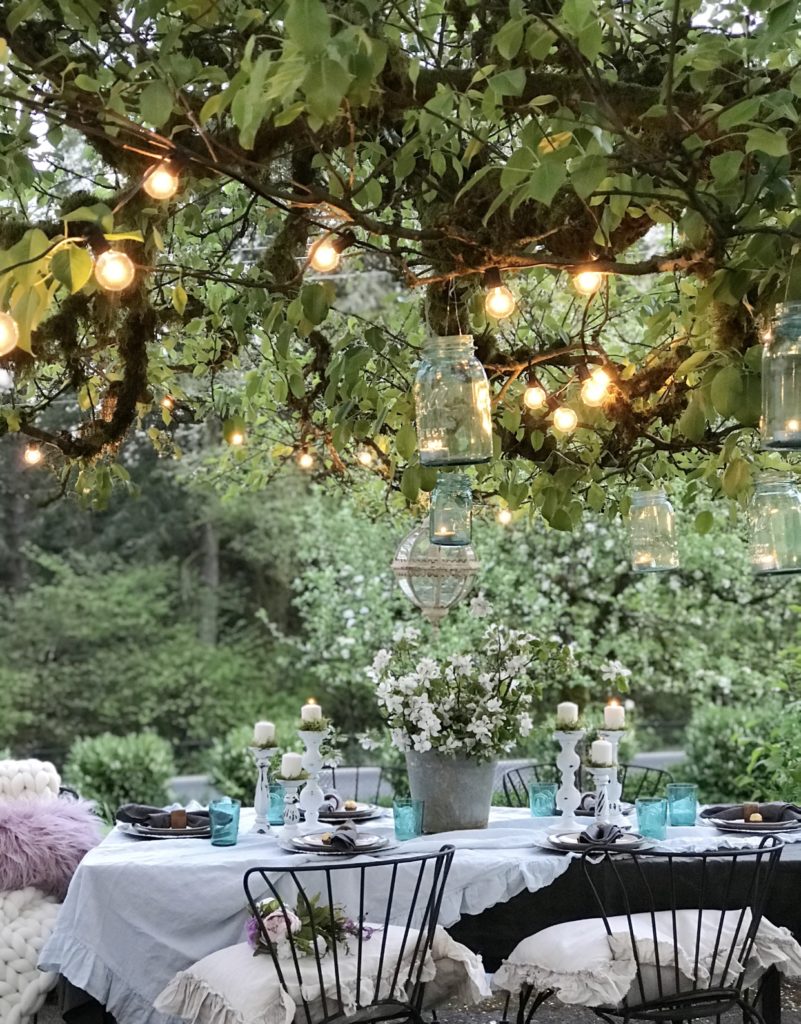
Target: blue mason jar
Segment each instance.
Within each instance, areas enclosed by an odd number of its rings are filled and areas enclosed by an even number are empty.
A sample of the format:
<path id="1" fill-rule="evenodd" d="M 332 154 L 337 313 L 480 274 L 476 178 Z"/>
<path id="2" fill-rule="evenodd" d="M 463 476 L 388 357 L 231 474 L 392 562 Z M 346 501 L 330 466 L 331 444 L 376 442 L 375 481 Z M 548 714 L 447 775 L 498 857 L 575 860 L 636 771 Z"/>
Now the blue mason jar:
<path id="1" fill-rule="evenodd" d="M 762 356 L 762 410 L 760 429 L 763 447 L 769 449 L 801 449 L 801 302 L 790 302 L 778 306 L 772 323 L 763 336 L 765 340 Z"/>
<path id="2" fill-rule="evenodd" d="M 431 507 L 429 519 L 429 538 L 432 544 L 444 546 L 465 546 L 470 544 L 472 531 L 472 493 L 469 480 L 463 473 L 440 473 L 431 500 Z"/>

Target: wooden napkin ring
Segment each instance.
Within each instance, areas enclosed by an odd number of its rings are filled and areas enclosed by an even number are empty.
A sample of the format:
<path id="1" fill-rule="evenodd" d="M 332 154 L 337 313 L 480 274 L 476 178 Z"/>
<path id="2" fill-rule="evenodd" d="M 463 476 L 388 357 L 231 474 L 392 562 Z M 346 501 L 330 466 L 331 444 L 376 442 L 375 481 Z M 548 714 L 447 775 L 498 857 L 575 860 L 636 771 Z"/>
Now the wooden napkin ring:
<path id="1" fill-rule="evenodd" d="M 175 829 L 185 829 L 187 826 L 187 813 L 185 809 L 178 809 L 170 812 L 170 828 Z"/>

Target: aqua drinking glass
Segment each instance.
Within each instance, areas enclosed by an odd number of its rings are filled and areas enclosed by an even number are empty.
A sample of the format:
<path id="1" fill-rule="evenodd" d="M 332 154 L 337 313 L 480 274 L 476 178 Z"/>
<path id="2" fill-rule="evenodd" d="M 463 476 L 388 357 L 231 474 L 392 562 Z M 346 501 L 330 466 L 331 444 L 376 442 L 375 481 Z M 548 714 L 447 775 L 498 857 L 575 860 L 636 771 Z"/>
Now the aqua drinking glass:
<path id="1" fill-rule="evenodd" d="M 648 797 L 636 799 L 636 811 L 639 832 L 645 837 L 663 841 L 666 837 L 667 813 L 667 799 L 658 797 Z"/>
<path id="2" fill-rule="evenodd" d="M 693 784 L 668 784 L 667 789 L 667 795 L 669 811 L 670 826 L 694 826 L 696 822 L 697 808 L 697 786 Z"/>
<path id="3" fill-rule="evenodd" d="M 548 783 L 534 782 L 529 785 L 529 799 L 531 815 L 535 817 L 547 817 L 556 815 L 556 805 L 557 783 Z"/>
<path id="4" fill-rule="evenodd" d="M 268 818 L 270 825 L 281 826 L 284 822 L 284 791 L 282 785 L 273 783 L 269 786 L 270 798 L 270 804 Z"/>
<path id="5" fill-rule="evenodd" d="M 393 808 L 395 835 L 397 840 L 404 841 L 416 838 L 422 835 L 424 807 L 424 801 L 408 798 L 395 798 L 393 802 Z"/>
<path id="6" fill-rule="evenodd" d="M 240 809 L 241 805 L 239 800 L 235 800 L 226 797 L 209 803 L 209 810 L 211 829 L 211 844 L 217 846 L 232 846 L 236 844 L 238 839 Z"/>

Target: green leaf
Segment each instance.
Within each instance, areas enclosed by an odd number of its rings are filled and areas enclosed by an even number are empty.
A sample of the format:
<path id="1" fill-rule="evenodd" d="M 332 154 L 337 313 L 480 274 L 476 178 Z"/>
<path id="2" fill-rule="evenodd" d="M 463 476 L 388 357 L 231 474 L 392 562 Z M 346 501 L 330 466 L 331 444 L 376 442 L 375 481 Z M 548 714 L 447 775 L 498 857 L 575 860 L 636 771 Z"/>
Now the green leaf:
<path id="1" fill-rule="evenodd" d="M 734 127 L 750 122 L 758 115 L 762 100 L 758 97 L 749 97 L 736 104 L 728 110 L 720 114 L 717 121 L 720 129 L 727 131 Z"/>
<path id="2" fill-rule="evenodd" d="M 23 0 L 11 10 L 6 19 L 6 24 L 9 32 L 13 34 L 21 23 L 35 13 L 40 6 L 40 0 Z"/>
<path id="3" fill-rule="evenodd" d="M 408 465 L 404 470 L 401 477 L 400 487 L 401 491 L 409 503 L 413 503 L 417 500 L 420 489 L 420 466 L 416 464 L 414 465 Z"/>
<path id="4" fill-rule="evenodd" d="M 737 416 L 739 411 L 744 404 L 745 396 L 745 386 L 741 366 L 730 365 L 723 368 L 715 375 L 710 388 L 710 395 L 714 408 L 724 419 Z"/>
<path id="5" fill-rule="evenodd" d="M 751 471 L 749 465 L 742 458 L 735 458 L 729 463 L 724 472 L 721 483 L 724 494 L 730 498 L 736 498 L 749 487 L 751 480 Z"/>
<path id="6" fill-rule="evenodd" d="M 582 198 L 586 198 L 594 192 L 608 174 L 608 160 L 606 156 L 598 154 L 593 154 L 574 159 L 570 162 L 570 181 L 577 195 Z"/>
<path id="7" fill-rule="evenodd" d="M 113 215 L 111 209 L 103 203 L 95 203 L 91 207 L 83 206 L 79 207 L 64 216 L 63 220 L 67 223 L 78 222 L 84 222 L 98 224 L 104 232 L 111 231 L 113 224 Z"/>
<path id="8" fill-rule="evenodd" d="M 714 524 L 714 514 L 709 510 L 704 510 L 697 515 L 695 519 L 694 526 L 697 533 L 704 535 L 710 532 Z"/>
<path id="9" fill-rule="evenodd" d="M 332 119 L 338 112 L 343 98 L 352 79 L 350 72 L 339 62 L 325 53 L 310 67 L 304 82 L 304 89 L 308 110 L 324 122 Z"/>
<path id="10" fill-rule="evenodd" d="M 488 85 L 494 92 L 500 96 L 518 96 L 522 95 L 526 78 L 524 68 L 515 68 L 515 69 L 504 71 L 494 75 L 488 80 Z"/>
<path id="11" fill-rule="evenodd" d="M 701 402 L 697 397 L 693 397 L 678 420 L 677 428 L 682 435 L 693 441 L 698 441 L 702 439 L 706 430 L 707 420 Z"/>
<path id="12" fill-rule="evenodd" d="M 74 80 L 74 85 L 81 90 L 96 93 L 100 91 L 100 83 L 95 79 L 85 74 L 78 74 Z"/>
<path id="13" fill-rule="evenodd" d="M 710 170 L 715 180 L 718 185 L 727 185 L 738 177 L 743 161 L 743 154 L 735 151 L 728 152 L 719 154 L 711 158 L 710 163 Z"/>
<path id="14" fill-rule="evenodd" d="M 66 286 L 72 294 L 78 291 L 89 281 L 93 271 L 93 261 L 91 256 L 85 248 L 77 245 L 70 245 L 54 254 L 50 262 L 50 269 L 55 279 Z"/>
<path id="15" fill-rule="evenodd" d="M 329 303 L 325 286 L 319 282 L 303 287 L 301 298 L 304 315 L 313 325 L 318 325 L 324 321 L 329 312 Z"/>
<path id="16" fill-rule="evenodd" d="M 409 423 L 405 423 L 396 434 L 395 441 L 395 447 L 398 453 L 402 458 L 407 460 L 411 459 L 417 447 L 417 436 L 413 424 Z"/>
<path id="17" fill-rule="evenodd" d="M 700 367 L 712 353 L 710 350 L 702 350 L 693 353 L 679 364 L 674 374 L 675 378 L 679 380 L 686 378 L 692 372 Z"/>
<path id="18" fill-rule="evenodd" d="M 763 128 L 754 128 L 747 133 L 746 142 L 746 152 L 760 151 L 769 156 L 778 158 L 787 155 L 788 151 L 787 140 L 783 134 Z"/>
<path id="19" fill-rule="evenodd" d="M 506 60 L 510 60 L 516 56 L 522 44 L 524 35 L 524 22 L 517 18 L 510 18 L 494 36 L 493 42 L 500 55 Z"/>
<path id="20" fill-rule="evenodd" d="M 555 195 L 566 181 L 567 175 L 567 169 L 565 163 L 558 159 L 543 159 L 539 166 L 532 171 L 525 193 L 531 198 L 546 205 L 550 205 Z"/>
<path id="21" fill-rule="evenodd" d="M 173 94 L 164 81 L 152 81 L 142 91 L 140 98 L 140 112 L 144 120 L 157 127 L 163 126 L 170 118 L 173 108 Z"/>
<path id="22" fill-rule="evenodd" d="M 187 293 L 184 287 L 179 283 L 174 286 L 172 293 L 172 304 L 176 311 L 181 315 L 184 313 L 188 299 Z"/>
<path id="23" fill-rule="evenodd" d="M 311 56 L 322 52 L 326 47 L 331 34 L 331 26 L 329 17 L 321 0 L 289 0 L 288 10 L 285 17 L 285 28 L 288 36 L 304 53 Z"/>

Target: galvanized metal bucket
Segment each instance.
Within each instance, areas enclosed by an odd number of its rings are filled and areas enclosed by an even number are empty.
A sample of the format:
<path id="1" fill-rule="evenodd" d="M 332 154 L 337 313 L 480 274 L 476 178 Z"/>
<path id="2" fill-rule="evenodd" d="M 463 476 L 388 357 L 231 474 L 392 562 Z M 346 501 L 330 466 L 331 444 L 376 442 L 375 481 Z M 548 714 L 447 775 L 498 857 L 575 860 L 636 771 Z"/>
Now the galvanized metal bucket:
<path id="1" fill-rule="evenodd" d="M 407 770 L 412 798 L 424 801 L 423 831 L 427 834 L 467 829 L 482 829 L 487 827 L 493 792 L 497 761 L 479 761 L 469 757 L 452 757 L 433 750 L 421 753 L 411 751 L 406 753 Z"/>

